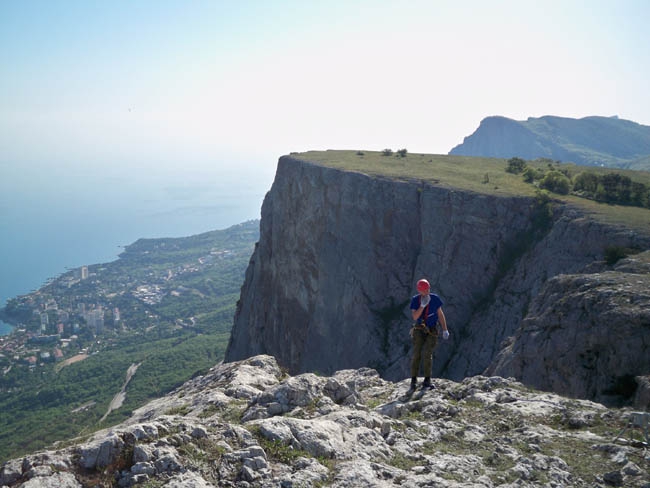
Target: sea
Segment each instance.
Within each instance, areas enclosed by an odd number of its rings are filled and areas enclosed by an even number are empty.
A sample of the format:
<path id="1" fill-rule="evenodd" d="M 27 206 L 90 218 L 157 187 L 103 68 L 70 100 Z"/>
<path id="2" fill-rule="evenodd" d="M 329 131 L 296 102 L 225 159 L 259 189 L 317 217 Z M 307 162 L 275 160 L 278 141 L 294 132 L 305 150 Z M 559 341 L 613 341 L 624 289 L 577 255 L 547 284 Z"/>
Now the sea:
<path id="1" fill-rule="evenodd" d="M 228 227 L 252 219 L 259 219 L 262 201 L 273 180 L 277 159 L 269 156 L 268 160 L 243 160 L 188 162 L 158 166 L 154 164 L 19 164 L 0 160 L 0 308 L 4 307 L 7 300 L 37 290 L 49 279 L 83 265 L 111 262 L 116 259 L 123 248 L 140 238 L 183 237 Z M 0 336 L 10 333 L 12 327 L 0 321 Z"/>

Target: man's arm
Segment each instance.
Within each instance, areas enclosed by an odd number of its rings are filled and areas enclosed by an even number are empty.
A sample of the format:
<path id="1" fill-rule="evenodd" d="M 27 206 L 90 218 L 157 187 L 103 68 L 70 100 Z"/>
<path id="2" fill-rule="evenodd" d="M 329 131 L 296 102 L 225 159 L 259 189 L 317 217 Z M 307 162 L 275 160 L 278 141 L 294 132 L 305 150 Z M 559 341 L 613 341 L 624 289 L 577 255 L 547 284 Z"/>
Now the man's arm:
<path id="1" fill-rule="evenodd" d="M 442 307 L 439 307 L 437 311 L 439 321 L 442 327 L 443 331 L 447 331 L 447 329 L 446 318 L 442 309 Z"/>
<path id="2" fill-rule="evenodd" d="M 413 320 L 418 320 L 422 314 L 424 310 L 424 307 L 421 307 L 417 309 L 412 309 L 412 316 Z"/>

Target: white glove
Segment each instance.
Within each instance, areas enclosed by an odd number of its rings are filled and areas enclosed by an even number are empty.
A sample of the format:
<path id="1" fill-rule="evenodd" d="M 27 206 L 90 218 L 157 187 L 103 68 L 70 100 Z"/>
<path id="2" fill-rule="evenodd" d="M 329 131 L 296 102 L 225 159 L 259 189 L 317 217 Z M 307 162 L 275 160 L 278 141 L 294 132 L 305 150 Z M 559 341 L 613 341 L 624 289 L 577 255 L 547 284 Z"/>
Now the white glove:
<path id="1" fill-rule="evenodd" d="M 421 296 L 420 301 L 420 307 L 423 308 L 427 306 L 429 304 L 430 300 L 430 296 L 428 295 L 424 296 Z"/>
<path id="2" fill-rule="evenodd" d="M 443 339 L 446 340 L 449 338 L 449 332 L 448 330 L 444 330 L 442 334 Z"/>

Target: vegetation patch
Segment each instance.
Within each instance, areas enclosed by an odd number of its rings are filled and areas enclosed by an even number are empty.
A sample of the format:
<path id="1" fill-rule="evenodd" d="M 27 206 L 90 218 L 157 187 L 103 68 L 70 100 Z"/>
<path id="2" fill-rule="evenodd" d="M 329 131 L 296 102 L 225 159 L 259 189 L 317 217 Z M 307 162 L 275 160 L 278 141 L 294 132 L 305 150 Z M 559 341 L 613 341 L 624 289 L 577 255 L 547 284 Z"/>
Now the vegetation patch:
<path id="1" fill-rule="evenodd" d="M 278 440 L 270 440 L 263 435 L 259 426 L 258 425 L 246 426 L 246 427 L 257 440 L 265 452 L 269 461 L 277 462 L 290 465 L 297 459 L 300 457 L 314 458 L 308 451 L 300 449 L 294 449 L 293 446 L 288 445 Z"/>
<path id="2" fill-rule="evenodd" d="M 590 199 L 603 203 L 646 208 L 650 208 L 650 184 L 639 180 L 639 172 L 629 172 L 629 174 L 623 174 L 609 170 L 603 173 L 584 166 L 578 173 L 577 168 L 548 160 L 544 159 L 535 161 L 539 164 L 544 162 L 548 168 L 529 167 L 527 162 L 516 157 L 508 160 L 506 168 L 506 172 L 517 174 L 523 173 L 526 182 L 554 193 L 564 195 L 571 193 L 579 197 Z"/>
<path id="3" fill-rule="evenodd" d="M 608 265 L 612 265 L 616 264 L 620 260 L 626 258 L 631 255 L 638 254 L 642 250 L 613 245 L 605 247 L 604 252 L 604 256 L 605 260 Z"/>
<path id="4" fill-rule="evenodd" d="M 208 407 L 201 411 L 198 415 L 199 418 L 207 418 L 217 414 L 223 410 L 222 408 L 214 404 L 209 404 Z"/>
<path id="5" fill-rule="evenodd" d="M 241 424 L 241 421 L 248 404 L 245 400 L 236 400 L 231 402 L 221 410 L 221 418 L 226 422 L 232 424 Z"/>
<path id="6" fill-rule="evenodd" d="M 365 401 L 367 407 L 372 410 L 386 403 L 390 399 L 391 395 L 391 391 L 387 391 L 382 394 L 377 395 L 369 398 Z"/>
<path id="7" fill-rule="evenodd" d="M 161 479 L 151 479 L 146 481 L 145 481 L 138 485 L 141 488 L 161 488 L 166 482 L 167 484 L 167 480 Z"/>
<path id="8" fill-rule="evenodd" d="M 395 451 L 393 455 L 386 461 L 386 464 L 405 471 L 410 471 L 413 467 L 420 466 L 423 462 L 417 458 L 413 456 L 409 456 L 399 451 Z"/>
<path id="9" fill-rule="evenodd" d="M 210 438 L 201 438 L 199 439 L 195 439 L 193 442 L 184 444 L 177 448 L 179 453 L 193 462 L 196 466 L 201 466 L 214 461 L 218 462 L 225 453 L 227 452 L 225 448 Z"/>
<path id="10" fill-rule="evenodd" d="M 174 416 L 175 415 L 181 416 L 185 416 L 191 412 L 191 407 L 186 404 L 178 406 L 169 409 L 164 412 L 164 415 Z"/>

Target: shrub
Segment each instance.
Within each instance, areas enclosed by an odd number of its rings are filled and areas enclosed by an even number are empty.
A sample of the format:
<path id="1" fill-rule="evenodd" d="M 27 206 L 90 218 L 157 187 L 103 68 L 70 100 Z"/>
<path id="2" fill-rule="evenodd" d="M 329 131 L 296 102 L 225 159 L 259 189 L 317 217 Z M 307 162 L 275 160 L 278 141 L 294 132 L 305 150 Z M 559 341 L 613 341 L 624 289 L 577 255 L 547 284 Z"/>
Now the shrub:
<path id="1" fill-rule="evenodd" d="M 565 195 L 568 194 L 571 188 L 571 184 L 569 178 L 561 172 L 556 170 L 549 170 L 542 179 L 540 183 L 540 187 L 544 188 L 552 192 Z"/>
<path id="2" fill-rule="evenodd" d="M 391 156 L 393 153 L 392 149 L 388 148 L 387 148 L 383 150 L 382 153 L 383 156 Z"/>
<path id="3" fill-rule="evenodd" d="M 617 173 L 609 173 L 604 175 L 600 179 L 604 192 L 604 198 L 606 202 L 611 203 L 629 204 L 630 200 L 630 193 L 631 181 L 629 177 L 621 175 Z"/>
<path id="4" fill-rule="evenodd" d="M 397 154 L 401 157 L 406 157 L 407 153 L 407 149 L 405 148 L 397 150 Z"/>
<path id="5" fill-rule="evenodd" d="M 636 182 L 631 182 L 630 199 L 630 203 L 635 206 L 646 207 L 647 205 L 648 190 L 644 184 Z"/>
<path id="6" fill-rule="evenodd" d="M 527 167 L 524 171 L 523 174 L 523 178 L 525 182 L 529 183 L 533 183 L 534 181 L 542 179 L 544 177 L 544 173 L 539 170 L 536 169 L 531 167 Z"/>
<path id="7" fill-rule="evenodd" d="M 507 172 L 515 174 L 519 174 L 523 172 L 527 167 L 526 162 L 522 159 L 517 157 L 513 157 L 508 160 L 506 170 Z"/>
<path id="8" fill-rule="evenodd" d="M 629 250 L 623 247 L 619 246 L 607 246 L 604 250 L 604 259 L 608 265 L 612 265 L 618 262 L 619 260 L 627 257 L 629 253 Z"/>
<path id="9" fill-rule="evenodd" d="M 584 191 L 592 194 L 593 196 L 596 192 L 598 187 L 598 177 L 596 174 L 589 172 L 582 172 L 575 177 L 574 184 L 574 191 Z"/>

